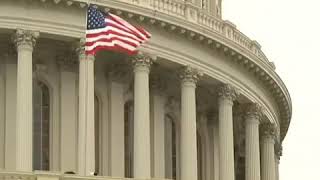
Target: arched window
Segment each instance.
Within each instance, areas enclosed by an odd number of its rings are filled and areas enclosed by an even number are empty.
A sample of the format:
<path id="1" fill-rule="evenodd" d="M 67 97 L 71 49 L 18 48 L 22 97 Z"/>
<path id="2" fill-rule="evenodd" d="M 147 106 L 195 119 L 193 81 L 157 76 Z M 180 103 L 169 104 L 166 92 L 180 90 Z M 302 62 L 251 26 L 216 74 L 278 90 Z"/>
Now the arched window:
<path id="1" fill-rule="evenodd" d="M 33 170 L 49 170 L 50 150 L 50 136 L 49 138 L 50 130 L 50 101 L 49 88 L 45 84 L 40 81 L 34 81 L 33 86 Z"/>
<path id="2" fill-rule="evenodd" d="M 95 94 L 94 102 L 94 106 L 95 114 L 94 118 L 95 122 L 94 125 L 95 123 L 95 172 L 99 174 L 100 170 L 100 151 L 100 106 L 98 97 Z"/>

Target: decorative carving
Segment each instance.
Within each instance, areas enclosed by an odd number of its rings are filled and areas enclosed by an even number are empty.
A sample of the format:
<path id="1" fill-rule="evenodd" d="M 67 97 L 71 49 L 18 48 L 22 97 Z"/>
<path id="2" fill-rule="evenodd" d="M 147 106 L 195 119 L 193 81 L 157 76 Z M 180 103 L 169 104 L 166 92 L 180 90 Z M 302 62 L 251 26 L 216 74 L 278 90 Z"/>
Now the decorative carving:
<path id="1" fill-rule="evenodd" d="M 148 69 L 149 70 L 151 66 L 156 59 L 156 56 L 146 53 L 139 52 L 139 53 L 132 58 L 132 63 L 134 67 L 134 71 L 136 71 L 138 67 L 143 67 Z"/>
<path id="2" fill-rule="evenodd" d="M 39 36 L 39 32 L 35 31 L 25 30 L 21 29 L 17 29 L 16 32 L 13 37 L 13 41 L 15 44 L 17 48 L 21 48 L 23 46 L 24 48 L 28 48 L 32 49 L 35 45 L 36 44 L 36 40 Z"/>
<path id="3" fill-rule="evenodd" d="M 240 94 L 237 89 L 229 84 L 225 84 L 221 86 L 218 89 L 218 97 L 221 98 L 227 99 L 233 102 L 233 101 L 237 99 Z"/>
<path id="4" fill-rule="evenodd" d="M 85 57 L 85 38 L 81 38 L 81 39 L 73 44 L 73 48 L 77 55 L 79 55 L 79 60 L 84 59 Z"/>
<path id="5" fill-rule="evenodd" d="M 183 84 L 185 82 L 190 82 L 196 84 L 199 80 L 202 75 L 203 77 L 203 73 L 197 69 L 194 68 L 189 65 L 188 65 L 184 67 L 183 67 L 180 72 L 179 76 Z"/>
<path id="6" fill-rule="evenodd" d="M 251 103 L 246 106 L 246 108 L 245 117 L 246 121 L 250 119 L 255 119 L 259 121 L 261 121 L 262 113 L 262 108 L 259 104 L 255 103 Z"/>
<path id="7" fill-rule="evenodd" d="M 276 135 L 275 125 L 269 122 L 263 122 L 265 123 L 261 124 L 261 130 L 260 128 L 261 135 L 263 138 L 268 139 L 275 139 Z"/>

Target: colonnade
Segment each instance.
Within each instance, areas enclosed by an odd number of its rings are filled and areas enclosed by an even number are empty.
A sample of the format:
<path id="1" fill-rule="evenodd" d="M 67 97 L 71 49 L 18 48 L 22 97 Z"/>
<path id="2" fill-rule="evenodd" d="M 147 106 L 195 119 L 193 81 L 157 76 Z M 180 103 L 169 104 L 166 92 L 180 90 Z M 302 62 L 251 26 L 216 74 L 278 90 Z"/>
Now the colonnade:
<path id="1" fill-rule="evenodd" d="M 34 45 L 39 34 L 36 32 L 24 30 L 17 30 L 15 37 L 18 58 L 17 86 L 16 157 L 16 171 L 32 171 L 32 54 Z M 134 159 L 133 172 L 134 177 L 145 179 L 151 178 L 151 166 L 150 123 L 149 82 L 150 69 L 155 59 L 154 57 L 144 54 L 139 54 L 132 59 L 134 78 Z M 262 111 L 259 105 L 253 103 L 247 106 L 245 117 L 245 147 L 246 169 L 245 167 L 246 180 L 276 180 L 276 161 L 274 149 L 275 143 L 275 130 L 272 124 L 264 122 L 260 125 L 262 121 Z M 78 141 L 78 174 L 84 176 L 92 175 L 95 170 L 94 121 L 94 57 L 85 54 L 84 49 L 78 49 L 79 65 L 79 78 Z M 189 66 L 185 66 L 180 70 L 181 90 L 180 155 L 180 180 L 194 180 L 198 178 L 197 163 L 197 152 L 196 91 L 197 83 L 202 75 L 198 70 Z M 227 84 L 222 84 L 218 90 L 218 119 L 215 123 L 214 136 L 214 168 L 213 170 L 215 179 L 226 180 L 235 180 L 234 157 L 233 126 L 233 103 L 239 95 L 237 89 Z M 164 102 L 159 101 L 155 98 L 154 107 L 163 109 L 163 110 L 156 113 L 163 113 L 156 117 L 164 118 Z M 155 153 L 165 154 L 163 145 L 158 144 L 159 149 L 155 150 Z M 157 160 L 159 169 L 164 169 L 164 159 Z M 155 174 L 160 176 L 166 174 L 163 172 L 155 172 Z M 159 135 L 164 135 L 160 128 Z M 159 126 L 164 128 L 164 124 L 158 124 Z M 263 130 L 259 134 L 259 129 Z M 158 123 L 157 119 L 154 123 Z"/>

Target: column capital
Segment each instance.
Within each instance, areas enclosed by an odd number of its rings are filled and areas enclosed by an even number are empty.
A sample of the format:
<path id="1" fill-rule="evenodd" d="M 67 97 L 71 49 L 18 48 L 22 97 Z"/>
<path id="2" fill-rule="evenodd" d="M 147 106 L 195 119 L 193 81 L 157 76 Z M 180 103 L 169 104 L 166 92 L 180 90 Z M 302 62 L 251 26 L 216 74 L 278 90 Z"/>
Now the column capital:
<path id="1" fill-rule="evenodd" d="M 79 56 L 79 61 L 84 60 L 86 59 L 85 48 L 85 38 L 80 38 L 80 40 L 73 43 L 73 49 L 75 53 Z"/>
<path id="2" fill-rule="evenodd" d="M 32 50 L 36 43 L 36 41 L 40 34 L 38 31 L 25 30 L 21 29 L 17 29 L 13 37 L 13 41 L 17 48 L 21 48 L 21 47 Z"/>
<path id="3" fill-rule="evenodd" d="M 191 83 L 197 84 L 197 83 L 199 80 L 202 75 L 203 77 L 203 73 L 197 69 L 189 65 L 184 66 L 180 71 L 179 76 L 180 80 L 181 78 L 182 83 L 188 82 Z"/>
<path id="4" fill-rule="evenodd" d="M 271 139 L 275 140 L 276 134 L 276 132 L 275 125 L 269 122 L 265 122 L 261 124 L 261 132 L 260 130 L 262 138 L 267 139 Z"/>
<path id="5" fill-rule="evenodd" d="M 244 115 L 245 115 L 246 122 L 251 121 L 254 119 L 258 121 L 256 122 L 259 123 L 261 122 L 261 118 L 263 114 L 262 111 L 262 106 L 257 103 L 249 103 L 246 107 Z"/>
<path id="6" fill-rule="evenodd" d="M 239 92 L 236 88 L 229 84 L 225 84 L 221 85 L 218 89 L 218 97 L 220 98 L 227 99 L 231 101 L 233 101 L 237 99 L 240 94 Z"/>
<path id="7" fill-rule="evenodd" d="M 132 58 L 132 63 L 134 70 L 135 71 L 139 71 L 141 70 L 148 71 L 149 73 L 151 66 L 156 59 L 156 57 L 157 56 L 146 53 L 140 52 Z"/>

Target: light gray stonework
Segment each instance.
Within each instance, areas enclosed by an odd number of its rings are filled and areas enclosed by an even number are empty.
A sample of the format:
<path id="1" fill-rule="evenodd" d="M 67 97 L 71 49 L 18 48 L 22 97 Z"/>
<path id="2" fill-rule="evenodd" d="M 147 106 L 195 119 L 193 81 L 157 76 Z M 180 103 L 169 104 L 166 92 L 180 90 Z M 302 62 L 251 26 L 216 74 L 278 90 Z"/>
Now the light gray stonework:
<path id="1" fill-rule="evenodd" d="M 100 10 L 113 13 L 136 25 L 142 26 L 153 35 L 151 40 L 140 48 L 141 53 L 134 57 L 114 52 L 99 52 L 95 57 L 84 55 L 83 40 L 85 36 L 85 18 L 88 5 L 86 0 L 1 0 L 0 5 L 0 170 L 0 178 L 11 176 L 15 179 L 58 179 L 79 178 L 92 175 L 96 172 L 105 179 L 112 177 L 144 179 L 157 178 L 201 180 L 275 180 L 279 178 L 278 166 L 282 149 L 281 143 L 285 137 L 289 126 L 292 112 L 290 95 L 284 84 L 275 71 L 274 63 L 268 60 L 261 49 L 261 45 L 240 32 L 233 23 L 222 19 L 221 0 L 93 0 Z M 37 91 L 32 87 L 37 83 L 43 83 L 41 91 Z M 62 175 L 68 171 L 73 172 L 77 175 Z M 32 152 L 41 152 L 38 156 Z M 34 96 L 39 101 L 33 102 Z"/>

